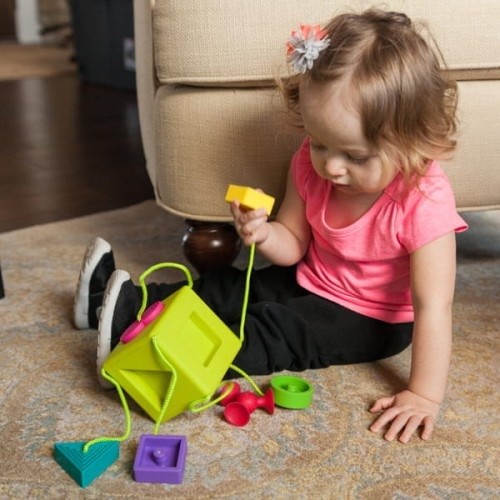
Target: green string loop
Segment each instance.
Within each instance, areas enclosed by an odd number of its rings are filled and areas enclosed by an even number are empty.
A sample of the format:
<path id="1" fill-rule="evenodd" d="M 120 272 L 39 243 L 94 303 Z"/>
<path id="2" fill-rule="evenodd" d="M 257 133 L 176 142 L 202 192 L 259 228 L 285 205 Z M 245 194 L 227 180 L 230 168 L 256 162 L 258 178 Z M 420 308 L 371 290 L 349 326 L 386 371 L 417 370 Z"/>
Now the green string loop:
<path id="1" fill-rule="evenodd" d="M 253 390 L 260 396 L 263 396 L 264 394 L 249 375 L 241 369 L 238 367 L 234 365 L 230 365 L 230 368 L 238 373 L 246 379 L 248 383 L 252 386 Z"/>
<path id="2" fill-rule="evenodd" d="M 244 330 L 249 299 L 250 287 L 251 273 L 254 265 L 255 253 L 255 243 L 250 246 L 249 256 L 249 260 L 246 275 L 244 294 L 243 301 L 241 316 L 239 337 L 240 335 L 240 341 L 243 342 L 245 334 L 244 335 Z"/>
<path id="3" fill-rule="evenodd" d="M 170 370 L 172 374 L 172 378 L 159 415 L 155 423 L 153 432 L 155 435 L 158 434 L 160 426 L 171 400 L 178 378 L 177 373 L 175 368 L 165 357 L 159 347 L 157 337 L 153 335 L 152 340 L 155 351 L 164 365 Z"/>
<path id="4" fill-rule="evenodd" d="M 119 395 L 120 400 L 124 411 L 125 417 L 125 431 L 123 435 L 119 437 L 102 437 L 94 439 L 86 443 L 83 448 L 83 452 L 86 453 L 92 445 L 102 442 L 122 442 L 128 439 L 131 431 L 131 417 L 129 407 L 122 389 L 118 383 L 102 368 L 101 372 L 101 376 L 106 380 L 110 382 L 116 389 Z"/>
<path id="5" fill-rule="evenodd" d="M 232 382 L 228 383 L 224 383 L 220 385 L 216 392 L 219 392 L 224 386 L 228 386 L 226 390 L 221 393 L 215 400 L 211 400 L 210 396 L 193 402 L 189 406 L 189 410 L 194 413 L 198 413 L 206 410 L 214 406 L 221 401 L 230 394 L 235 384 Z"/>
<path id="6" fill-rule="evenodd" d="M 140 320 L 146 308 L 147 304 L 147 299 L 148 295 L 147 288 L 145 283 L 145 279 L 151 274 L 156 271 L 163 268 L 172 268 L 177 269 L 183 271 L 186 276 L 187 282 L 189 287 L 192 288 L 193 286 L 193 281 L 192 276 L 188 268 L 181 264 L 169 262 L 163 262 L 150 267 L 139 277 L 139 284 L 141 288 L 143 297 L 141 307 L 137 314 L 137 320 Z"/>

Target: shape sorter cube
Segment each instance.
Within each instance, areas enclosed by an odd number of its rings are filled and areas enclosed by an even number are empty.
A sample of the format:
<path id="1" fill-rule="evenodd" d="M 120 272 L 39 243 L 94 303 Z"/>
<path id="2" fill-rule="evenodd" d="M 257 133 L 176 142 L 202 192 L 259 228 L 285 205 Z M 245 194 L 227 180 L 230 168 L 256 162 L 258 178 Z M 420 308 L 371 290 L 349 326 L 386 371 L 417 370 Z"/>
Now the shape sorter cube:
<path id="1" fill-rule="evenodd" d="M 230 203 L 235 200 L 239 200 L 241 207 L 251 210 L 261 208 L 265 208 L 268 215 L 271 214 L 275 199 L 271 196 L 257 190 L 248 187 L 230 184 L 228 187 L 225 197 L 225 201 Z"/>
<path id="2" fill-rule="evenodd" d="M 103 367 L 155 422 L 159 418 L 165 397 L 173 380 L 173 371 L 166 366 L 156 350 L 152 338 L 156 337 L 158 348 L 176 373 L 177 381 L 169 405 L 160 422 L 164 422 L 186 411 L 191 403 L 205 398 L 214 394 L 228 369 L 241 347 L 241 341 L 202 300 L 190 287 L 185 286 L 162 301 L 164 307 L 160 314 L 134 338 L 126 343 L 120 342 L 105 361 Z"/>
<path id="3" fill-rule="evenodd" d="M 185 436 L 165 435 L 149 435 L 141 435 L 133 466 L 134 478 L 137 482 L 178 484 L 182 483 L 184 474 L 187 451 L 187 441 Z"/>

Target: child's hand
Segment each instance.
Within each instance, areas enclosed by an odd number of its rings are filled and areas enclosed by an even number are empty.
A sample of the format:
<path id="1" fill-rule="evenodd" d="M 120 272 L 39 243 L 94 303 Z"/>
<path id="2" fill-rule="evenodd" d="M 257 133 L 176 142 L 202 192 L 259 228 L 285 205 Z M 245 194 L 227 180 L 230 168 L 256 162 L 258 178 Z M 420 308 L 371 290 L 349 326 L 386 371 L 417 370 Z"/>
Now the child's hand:
<path id="1" fill-rule="evenodd" d="M 435 421 L 439 411 L 440 405 L 408 390 L 404 390 L 392 396 L 379 398 L 370 409 L 371 413 L 383 412 L 378 418 L 370 427 L 371 432 L 377 432 L 385 426 L 391 424 L 384 436 L 385 440 L 392 441 L 399 435 L 399 441 L 402 443 L 407 443 L 416 430 L 421 426 L 424 426 L 420 436 L 424 440 L 430 439 L 434 426 Z"/>
<path id="2" fill-rule="evenodd" d="M 265 208 L 262 208 L 254 210 L 243 210 L 240 206 L 239 202 L 235 200 L 236 201 L 231 202 L 231 212 L 234 218 L 235 226 L 237 232 L 244 244 L 248 246 L 254 243 L 259 244 L 264 242 L 269 235 L 270 230 L 269 225 L 267 222 L 268 216 Z"/>

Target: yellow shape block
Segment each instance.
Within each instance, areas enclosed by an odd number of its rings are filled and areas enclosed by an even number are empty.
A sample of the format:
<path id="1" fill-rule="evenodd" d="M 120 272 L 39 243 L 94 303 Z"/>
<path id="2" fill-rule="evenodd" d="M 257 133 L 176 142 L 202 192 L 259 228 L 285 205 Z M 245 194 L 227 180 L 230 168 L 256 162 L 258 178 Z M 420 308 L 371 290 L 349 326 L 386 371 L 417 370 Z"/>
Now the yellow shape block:
<path id="1" fill-rule="evenodd" d="M 230 184 L 228 187 L 225 198 L 226 202 L 230 203 L 235 200 L 238 200 L 240 204 L 243 208 L 251 210 L 261 208 L 265 208 L 268 215 L 270 215 L 275 201 L 274 197 L 248 187 Z"/>
<path id="2" fill-rule="evenodd" d="M 177 376 L 177 381 L 167 410 L 161 421 L 165 422 L 188 409 L 191 403 L 214 394 L 241 347 L 241 341 L 214 313 L 190 287 L 185 286 L 162 301 L 165 307 L 159 316 L 132 340 L 126 343 L 120 342 L 104 362 L 103 367 L 154 421 L 158 420 L 164 400 L 172 382 L 174 370 Z M 160 351 L 173 369 L 169 369 L 162 360 L 151 340 L 155 337 Z"/>

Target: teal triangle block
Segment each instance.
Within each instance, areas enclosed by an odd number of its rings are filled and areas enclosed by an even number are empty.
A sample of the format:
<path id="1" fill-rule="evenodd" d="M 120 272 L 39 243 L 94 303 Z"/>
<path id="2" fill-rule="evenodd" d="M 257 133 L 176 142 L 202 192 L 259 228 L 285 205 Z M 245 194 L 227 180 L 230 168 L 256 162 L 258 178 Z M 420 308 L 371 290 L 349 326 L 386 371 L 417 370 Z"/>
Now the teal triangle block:
<path id="1" fill-rule="evenodd" d="M 54 458 L 59 465 L 83 488 L 87 486 L 119 458 L 119 441 L 106 441 L 96 443 L 91 446 L 85 454 L 83 449 L 86 442 L 59 442 L 54 445 Z"/>

